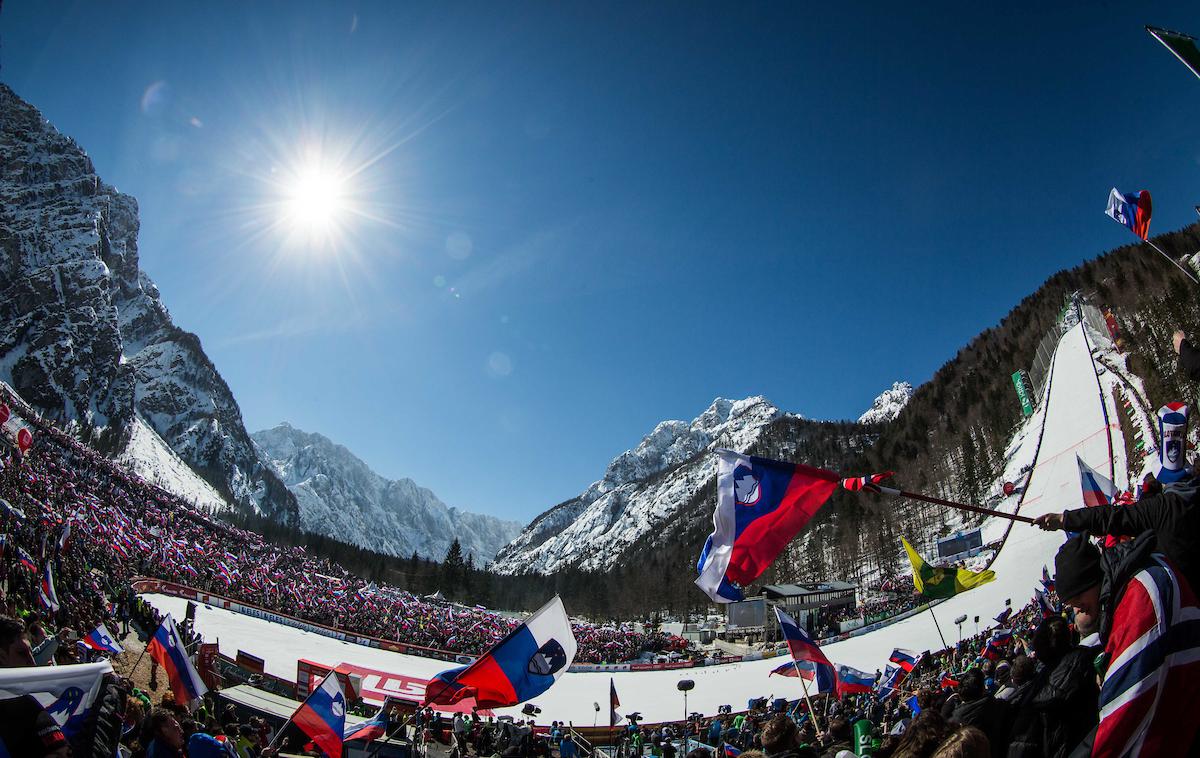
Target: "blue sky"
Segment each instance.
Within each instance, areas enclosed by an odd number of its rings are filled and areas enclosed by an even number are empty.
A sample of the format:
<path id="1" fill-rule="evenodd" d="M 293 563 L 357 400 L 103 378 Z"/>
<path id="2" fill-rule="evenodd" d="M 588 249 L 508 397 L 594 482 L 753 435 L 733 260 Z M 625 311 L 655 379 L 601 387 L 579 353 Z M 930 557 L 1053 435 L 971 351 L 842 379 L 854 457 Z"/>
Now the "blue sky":
<path id="1" fill-rule="evenodd" d="M 1102 214 L 1110 186 L 1155 193 L 1155 232 L 1195 221 L 1200 82 L 1144 32 L 1146 23 L 1200 33 L 1195 5 L 1089 4 L 1049 11 L 1030 6 L 967 10 L 961 2 L 831 8 L 799 3 L 46 3 L 9 0 L 0 15 L 2 79 L 90 152 L 103 179 L 140 200 L 142 261 L 178 325 L 196 333 L 237 397 L 250 431 L 285 420 L 343 443 L 387 477 L 410 476 L 452 505 L 522 520 L 580 491 L 662 419 L 695 417 L 716 397 L 765 396 L 786 410 L 818 418 L 854 418 L 894 379 L 920 383 L 1051 274 L 1132 239 Z M 293 174 L 316 155 L 345 181 L 335 234 L 312 239 L 279 212 Z"/>

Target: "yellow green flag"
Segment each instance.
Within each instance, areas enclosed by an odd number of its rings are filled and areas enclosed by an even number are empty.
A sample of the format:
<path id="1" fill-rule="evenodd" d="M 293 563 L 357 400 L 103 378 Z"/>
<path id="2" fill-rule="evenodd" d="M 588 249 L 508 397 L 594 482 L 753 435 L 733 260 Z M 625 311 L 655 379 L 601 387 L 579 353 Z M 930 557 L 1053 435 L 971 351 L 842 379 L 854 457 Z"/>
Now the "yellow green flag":
<path id="1" fill-rule="evenodd" d="M 901 539 L 913 568 L 913 580 L 917 591 L 927 599 L 948 598 L 994 580 L 996 574 L 990 570 L 974 572 L 963 569 L 949 569 L 930 567 L 905 538 Z"/>

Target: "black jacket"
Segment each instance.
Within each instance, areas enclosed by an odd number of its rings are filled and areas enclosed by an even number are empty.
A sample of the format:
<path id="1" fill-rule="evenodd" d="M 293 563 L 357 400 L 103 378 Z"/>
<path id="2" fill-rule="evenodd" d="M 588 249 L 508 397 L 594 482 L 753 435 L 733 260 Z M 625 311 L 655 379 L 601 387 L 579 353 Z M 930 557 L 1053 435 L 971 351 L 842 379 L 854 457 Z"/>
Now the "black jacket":
<path id="1" fill-rule="evenodd" d="M 1097 651 L 1090 648 L 1079 647 L 1070 651 L 1054 665 L 1040 672 L 1028 693 L 1019 693 L 1020 703 L 1013 703 L 1017 710 L 1014 720 L 1008 754 L 1009 758 L 1033 758 L 1037 756 L 1059 757 L 1068 755 L 1098 722 L 1097 702 L 1099 692 L 1093 663 Z"/>
<path id="2" fill-rule="evenodd" d="M 1154 530 L 1156 538 L 1155 552 L 1161 552 L 1175 565 L 1193 588 L 1200 588 L 1200 508 L 1196 502 L 1200 492 L 1200 478 L 1191 478 L 1167 486 L 1161 494 L 1144 498 L 1133 505 L 1125 506 L 1101 506 L 1069 510 L 1064 513 L 1063 526 L 1067 531 L 1106 535 L 1134 537 L 1146 531 Z"/>
<path id="3" fill-rule="evenodd" d="M 989 740 L 992 757 L 1005 756 L 1008 750 L 1008 737 L 1010 722 L 1009 704 L 1005 701 L 1000 701 L 989 695 L 969 702 L 962 702 L 955 708 L 950 720 L 951 722 L 975 727 L 983 731 Z"/>
<path id="4" fill-rule="evenodd" d="M 1190 344 L 1188 340 L 1184 339 L 1181 343 L 1178 361 L 1178 366 L 1181 371 L 1186 374 L 1189 379 L 1200 382 L 1200 350 Z"/>

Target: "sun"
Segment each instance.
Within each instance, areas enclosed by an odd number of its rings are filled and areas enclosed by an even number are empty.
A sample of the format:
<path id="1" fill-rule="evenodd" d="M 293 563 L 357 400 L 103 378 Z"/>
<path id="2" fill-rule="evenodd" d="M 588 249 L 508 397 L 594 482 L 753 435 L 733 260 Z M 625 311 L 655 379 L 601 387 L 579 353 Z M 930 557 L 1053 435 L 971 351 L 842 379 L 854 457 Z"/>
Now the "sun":
<path id="1" fill-rule="evenodd" d="M 334 233 L 344 221 L 348 208 L 348 191 L 346 178 L 317 159 L 312 159 L 289 172 L 291 176 L 283 183 L 284 197 L 282 208 L 288 230 L 315 241 L 327 238 Z"/>

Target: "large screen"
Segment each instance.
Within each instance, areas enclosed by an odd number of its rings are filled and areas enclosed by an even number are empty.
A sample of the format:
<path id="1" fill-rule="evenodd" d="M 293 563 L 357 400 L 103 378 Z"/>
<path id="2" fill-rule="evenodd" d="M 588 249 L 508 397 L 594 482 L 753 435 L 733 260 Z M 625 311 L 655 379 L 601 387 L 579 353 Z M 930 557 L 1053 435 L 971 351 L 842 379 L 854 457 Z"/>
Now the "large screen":
<path id="1" fill-rule="evenodd" d="M 728 604 L 727 628 L 745 627 L 764 627 L 765 609 L 765 602 L 762 598 Z"/>
<path id="2" fill-rule="evenodd" d="M 961 532 L 939 540 L 937 544 L 939 557 L 943 558 L 968 552 L 982 547 L 982 537 L 980 528 L 965 532 Z"/>

